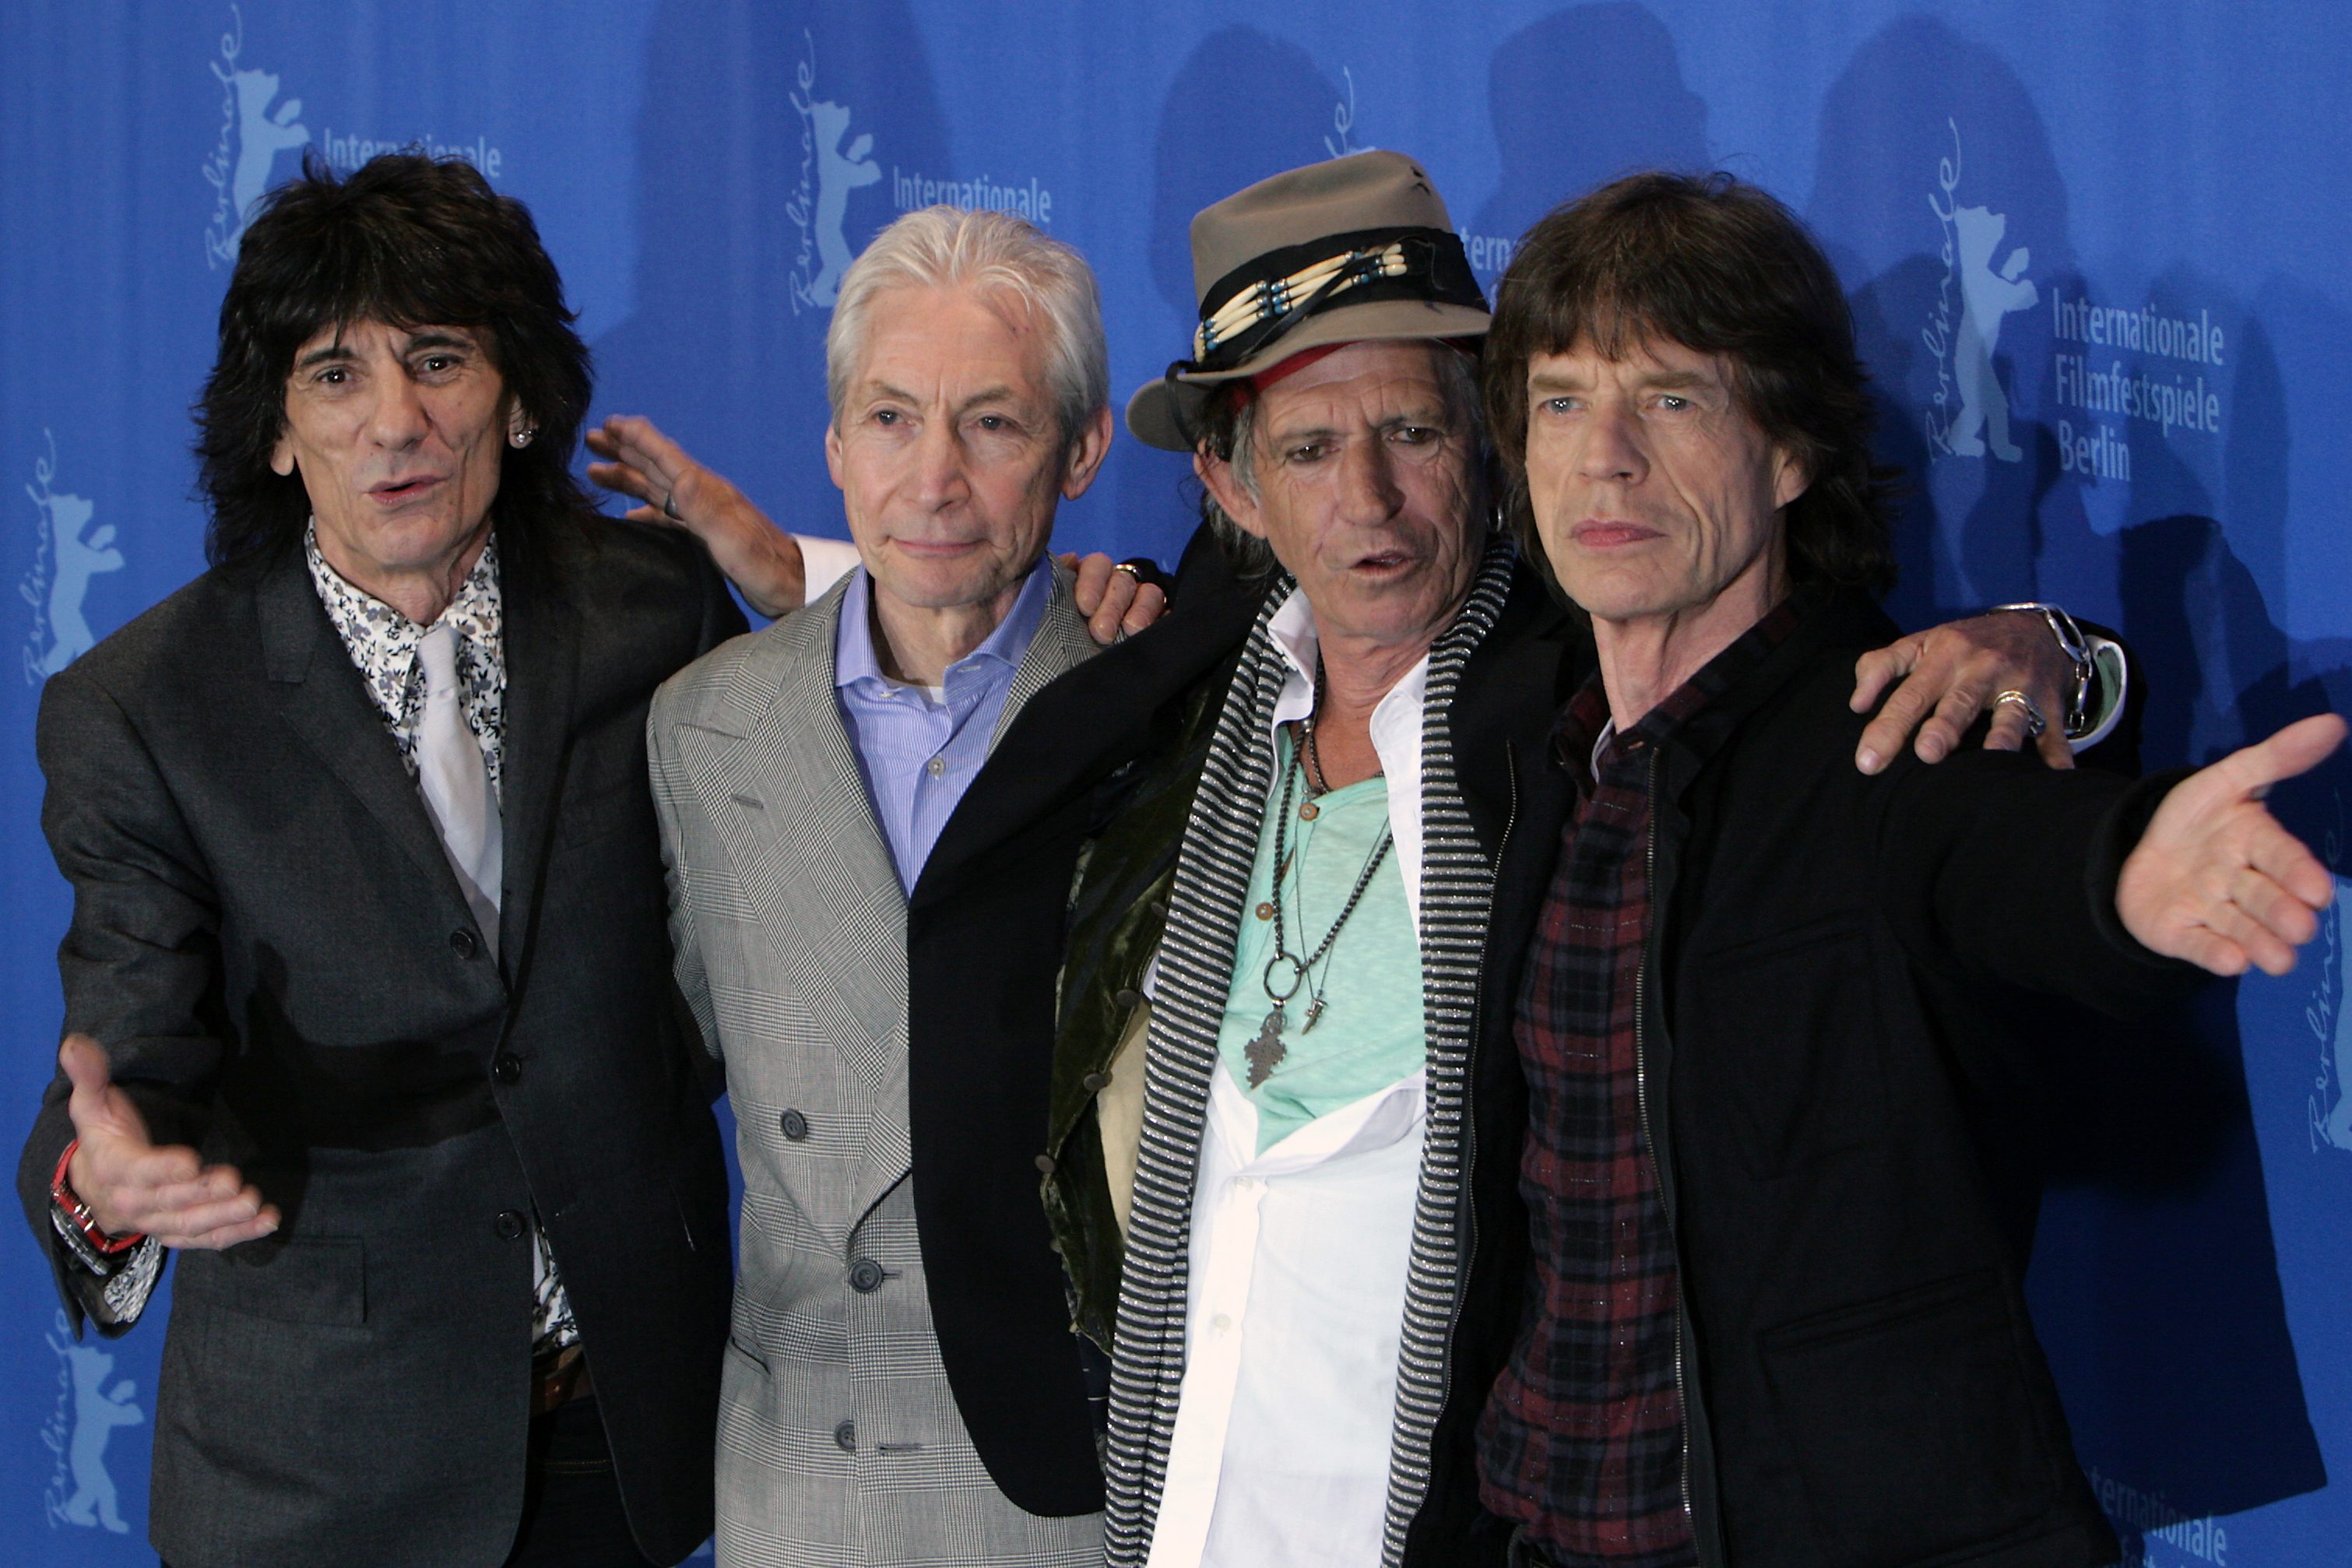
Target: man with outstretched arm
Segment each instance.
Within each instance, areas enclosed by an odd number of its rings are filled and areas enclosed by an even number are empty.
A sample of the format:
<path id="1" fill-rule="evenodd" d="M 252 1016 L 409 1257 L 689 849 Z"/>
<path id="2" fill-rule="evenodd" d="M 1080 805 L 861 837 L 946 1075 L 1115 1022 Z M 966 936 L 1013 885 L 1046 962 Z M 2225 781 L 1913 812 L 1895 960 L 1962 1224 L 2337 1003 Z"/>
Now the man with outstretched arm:
<path id="1" fill-rule="evenodd" d="M 2084 1482 L 2021 1292 L 2031 1235 L 1983 1161 L 1978 1081 L 2007 1057 L 2000 1004 L 2016 993 L 2063 994 L 2111 1011 L 2177 995 L 2209 972 L 2286 971 L 2333 890 L 2329 872 L 2260 805 L 2270 784 L 2317 765 L 2346 732 L 2332 714 L 2307 720 L 2199 773 L 2143 783 L 1983 752 L 1855 770 L 1864 725 L 1849 699 L 1856 659 L 1894 630 L 1873 601 L 1891 578 L 1885 481 L 1869 459 L 1869 405 L 1843 292 L 1819 247 L 1770 195 L 1729 177 L 1643 174 L 1612 184 L 1545 218 L 1515 253 L 1487 348 L 1485 392 L 1520 541 L 1591 621 L 1597 665 L 1559 701 L 1543 785 L 1570 803 L 1553 834 L 1522 839 L 1521 866 L 1551 866 L 1507 1022 L 1527 1091 L 1518 1205 L 1481 1211 L 1527 1253 L 1517 1324 L 1477 1431 L 1487 1543 L 1524 1568 L 1815 1568 L 1825 1562 L 2083 1568 L 2114 1561 L 2117 1543 Z"/>

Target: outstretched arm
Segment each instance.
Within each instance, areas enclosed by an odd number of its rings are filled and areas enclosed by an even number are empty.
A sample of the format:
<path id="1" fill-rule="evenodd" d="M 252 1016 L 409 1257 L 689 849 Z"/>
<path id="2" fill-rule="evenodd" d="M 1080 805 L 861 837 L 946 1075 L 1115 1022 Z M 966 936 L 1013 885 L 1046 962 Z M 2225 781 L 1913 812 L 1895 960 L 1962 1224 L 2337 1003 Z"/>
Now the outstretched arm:
<path id="1" fill-rule="evenodd" d="M 647 418 L 622 414 L 586 432 L 585 442 L 594 458 L 587 473 L 597 485 L 641 502 L 624 515 L 632 521 L 680 528 L 697 537 L 751 608 L 772 618 L 799 608 L 806 599 L 816 552 L 837 553 L 840 542 L 808 540 L 784 532 L 727 479 L 698 462 Z M 1107 645 L 1150 625 L 1165 610 L 1165 595 L 1099 554 L 1064 557 L 1077 572 L 1073 598 L 1097 640 Z"/>
<path id="2" fill-rule="evenodd" d="M 700 540 L 716 563 L 755 611 L 773 618 L 801 606 L 805 597 L 805 565 L 798 541 L 780 529 L 730 481 L 696 461 L 647 418 L 614 415 L 585 433 L 585 443 L 595 458 L 587 470 L 593 483 L 642 502 L 625 514 L 631 521 L 681 528 Z"/>

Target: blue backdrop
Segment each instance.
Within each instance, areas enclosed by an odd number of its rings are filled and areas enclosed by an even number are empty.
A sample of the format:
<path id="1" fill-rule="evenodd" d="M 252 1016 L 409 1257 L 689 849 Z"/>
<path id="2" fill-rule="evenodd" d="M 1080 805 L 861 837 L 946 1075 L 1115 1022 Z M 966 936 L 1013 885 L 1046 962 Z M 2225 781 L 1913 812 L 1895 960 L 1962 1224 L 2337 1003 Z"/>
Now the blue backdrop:
<path id="1" fill-rule="evenodd" d="M 598 358 L 598 412 L 648 413 L 797 529 L 841 531 L 822 459 L 821 339 L 841 267 L 895 214 L 936 200 L 1013 207 L 1082 249 L 1100 271 L 1120 396 L 1181 353 L 1193 314 L 1184 224 L 1196 207 L 1285 166 L 1378 145 L 1424 159 L 1490 285 L 1521 230 L 1554 203 L 1632 166 L 1725 167 L 1776 191 L 1813 224 L 1844 274 L 1885 406 L 1886 453 L 1912 473 L 1897 611 L 1915 622 L 1990 602 L 2047 596 L 2126 631 L 2143 662 L 2150 765 L 2203 760 L 2343 697 L 2352 654 L 2352 548 L 2336 517 L 2352 483 L 2352 290 L 2338 271 L 2352 213 L 2347 29 L 2326 0 L 1932 4 L 1801 0 L 1387 5 L 1276 0 L 1132 5 L 639 0 L 548 3 L 16 0 L 0 13 L 0 572 L 18 587 L 1 626 L 0 831 L 11 937 L 0 950 L 0 1130 L 25 1122 L 52 1062 L 67 893 L 39 837 L 31 723 L 45 677 L 201 568 L 187 423 L 247 205 L 313 150 L 342 168 L 411 142 L 463 153 L 534 210 Z M 2282 1568 L 2352 1562 L 2352 1495 L 2326 1479 L 2352 1466 L 2352 1034 L 2337 916 L 2294 975 L 2246 983 L 2159 1037 L 2086 1030 L 2082 1069 L 2049 1121 L 2065 1179 L 2045 1209 L 2032 1292 L 2087 1469 L 2137 1563 Z M 34 1246 L 0 1247 L 0 1555 L 16 1563 L 152 1563 L 142 1542 L 156 1324 L 113 1343 L 68 1342 Z M 1094 493 L 1063 511 L 1062 543 L 1170 556 L 1187 532 L 1182 463 L 1121 437 Z M 2343 763 L 2281 794 L 2282 811 L 2336 863 L 2345 836 Z"/>

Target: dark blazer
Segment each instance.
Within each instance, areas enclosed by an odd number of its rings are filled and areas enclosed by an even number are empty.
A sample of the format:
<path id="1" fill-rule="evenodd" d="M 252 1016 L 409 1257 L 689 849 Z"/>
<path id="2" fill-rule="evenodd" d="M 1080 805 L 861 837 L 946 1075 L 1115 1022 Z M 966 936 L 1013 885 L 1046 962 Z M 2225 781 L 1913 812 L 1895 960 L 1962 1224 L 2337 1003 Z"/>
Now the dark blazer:
<path id="1" fill-rule="evenodd" d="M 2116 871 L 2171 779 L 2134 783 L 2094 769 L 2053 773 L 2029 755 L 1966 750 L 1932 767 L 1906 751 L 1875 778 L 1851 766 L 1864 719 L 1847 709 L 1855 656 L 1893 637 L 1892 623 L 1859 595 L 1801 590 L 1797 629 L 1662 744 L 1653 761 L 1652 911 L 1642 977 L 1649 1110 L 1685 1300 L 1684 1398 L 1699 1562 L 1748 1568 L 1839 1568 L 1930 1563 L 1987 1568 L 2084 1568 L 2114 1559 L 2116 1542 L 2084 1481 L 2021 1291 L 2030 1226 L 1983 1156 L 1983 1086 L 2015 1070 L 2019 1050 L 2002 1018 L 2021 992 L 2057 994 L 2109 1011 L 2176 1000 L 2206 976 L 2140 948 L 2113 913 Z"/>
<path id="2" fill-rule="evenodd" d="M 1108 1039 L 1120 1034 L 1137 978 L 1102 953 L 1069 946 L 1070 899 L 1082 848 L 1179 773 L 1162 816 L 1188 801 L 1200 758 L 1187 754 L 1202 703 L 1213 721 L 1237 653 L 1259 610 L 1264 585 L 1236 582 L 1204 529 L 1185 555 L 1164 621 L 1066 675 L 1035 697 L 1005 735 L 945 829 L 908 903 L 910 1098 L 916 1193 L 941 1348 L 966 1422 L 1000 1482 L 1015 1499 L 1099 1500 L 1085 1409 L 1070 1387 L 1071 1270 L 1115 1290 L 1117 1231 L 1103 1205 L 1100 1144 L 1084 1138 L 1054 1144 L 1050 1105 L 1074 1087 L 1055 1079 L 1055 1035 L 1081 1010 Z M 1466 668 L 1453 718 L 1457 771 L 1475 829 L 1504 867 L 1481 993 L 1478 1043 L 1466 1110 L 1475 1126 L 1457 1222 L 1474 1239 L 1451 1353 L 1461 1373 L 1436 1434 L 1430 1493 L 1412 1531 L 1409 1561 L 1454 1563 L 1478 1514 L 1472 1434 L 1486 1392 L 1511 1343 L 1526 1235 L 1516 1187 L 1523 1100 L 1509 1031 L 1518 955 L 1548 882 L 1550 857 L 1501 852 L 1556 842 L 1565 806 L 1542 778 L 1552 711 L 1591 667 L 1591 640 L 1523 567 L 1502 615 Z M 1109 873 L 1115 912 L 1090 923 L 1118 928 L 1120 952 L 1150 952 L 1165 913 L 1151 893 L 1174 861 L 1179 834 L 1129 876 Z M 1102 1233 L 1086 1258 L 1065 1256 L 1076 1237 L 1054 1240 L 1045 1215 L 1054 1201 L 1087 1214 L 1077 1226 Z M 1097 1294 L 1077 1307 L 1099 1333 L 1108 1307 Z M 1053 1147 L 1087 1167 L 1055 1169 Z"/>
<path id="3" fill-rule="evenodd" d="M 682 537 L 616 521 L 526 532 L 499 523 L 507 668 L 500 958 L 477 931 L 416 789 L 294 551 L 254 570 L 209 572 L 107 639 L 47 685 L 38 722 L 46 832 L 76 899 L 60 956 L 68 1028 L 97 1036 L 155 1135 L 236 1164 L 285 1215 L 274 1237 L 180 1257 L 156 1407 L 151 1539 L 180 1568 L 286 1563 L 497 1564 L 508 1552 L 522 1502 L 529 1389 L 531 1213 L 546 1226 L 576 1313 L 633 1530 L 648 1556 L 675 1562 L 709 1532 L 716 1398 L 730 1291 L 725 1183 L 701 1050 L 670 984 L 663 882 L 643 743 L 648 699 L 660 680 L 744 625 L 714 567 Z M 48 1180 L 70 1132 L 62 1077 L 47 1091 L 19 1167 L 20 1194 L 78 1328 L 83 1312 L 48 1220 Z"/>

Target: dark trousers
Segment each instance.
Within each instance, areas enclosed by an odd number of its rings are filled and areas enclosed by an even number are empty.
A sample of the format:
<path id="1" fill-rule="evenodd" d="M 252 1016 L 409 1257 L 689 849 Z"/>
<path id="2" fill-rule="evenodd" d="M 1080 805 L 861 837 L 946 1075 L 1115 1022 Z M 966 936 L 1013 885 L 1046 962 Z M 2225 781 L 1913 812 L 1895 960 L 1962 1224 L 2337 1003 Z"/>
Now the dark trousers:
<path id="1" fill-rule="evenodd" d="M 571 1401 L 531 1421 L 525 1499 L 519 1532 L 506 1568 L 656 1568 L 636 1548 L 625 1518 L 596 1401 L 592 1395 Z"/>

